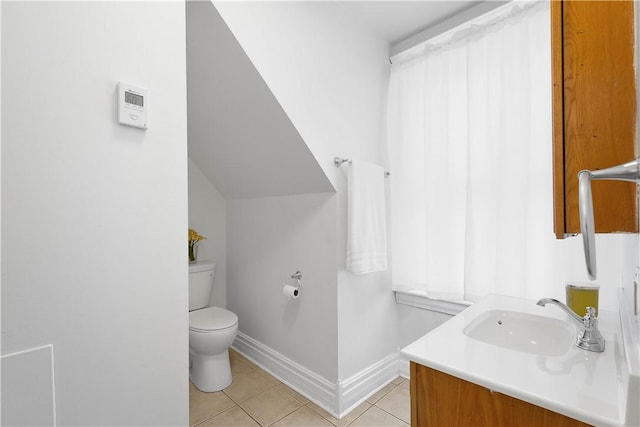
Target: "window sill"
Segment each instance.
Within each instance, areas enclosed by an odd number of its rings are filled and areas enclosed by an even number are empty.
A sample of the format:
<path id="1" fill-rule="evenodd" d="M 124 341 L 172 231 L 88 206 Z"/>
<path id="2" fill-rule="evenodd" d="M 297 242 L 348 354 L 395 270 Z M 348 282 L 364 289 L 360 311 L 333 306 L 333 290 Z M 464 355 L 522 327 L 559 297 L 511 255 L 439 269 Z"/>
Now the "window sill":
<path id="1" fill-rule="evenodd" d="M 471 305 L 471 303 L 460 301 L 449 301 L 432 299 L 423 295 L 395 290 L 397 291 L 394 291 L 396 303 L 409 306 L 446 314 L 455 315 Z"/>

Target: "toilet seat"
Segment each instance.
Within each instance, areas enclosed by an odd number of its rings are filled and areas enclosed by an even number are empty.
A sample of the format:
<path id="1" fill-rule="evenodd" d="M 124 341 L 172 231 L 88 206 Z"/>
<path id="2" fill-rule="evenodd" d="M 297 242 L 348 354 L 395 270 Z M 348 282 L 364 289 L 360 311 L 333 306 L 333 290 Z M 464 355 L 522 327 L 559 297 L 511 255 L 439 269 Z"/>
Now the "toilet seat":
<path id="1" fill-rule="evenodd" d="M 202 309 L 196 310 L 189 312 L 189 329 L 193 331 L 205 332 L 230 328 L 237 324 L 238 318 L 236 314 L 230 311 L 217 307 L 210 307 Z"/>

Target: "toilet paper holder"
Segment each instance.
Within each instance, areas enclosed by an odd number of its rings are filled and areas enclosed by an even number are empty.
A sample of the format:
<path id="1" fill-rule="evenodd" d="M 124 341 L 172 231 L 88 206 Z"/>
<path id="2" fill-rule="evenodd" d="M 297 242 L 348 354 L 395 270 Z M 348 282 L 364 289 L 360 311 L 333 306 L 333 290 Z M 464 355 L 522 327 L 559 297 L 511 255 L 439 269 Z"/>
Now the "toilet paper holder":
<path id="1" fill-rule="evenodd" d="M 291 278 L 296 280 L 296 287 L 298 291 L 300 290 L 301 286 L 302 273 L 300 271 L 296 271 L 293 275 L 290 276 Z"/>
<path id="2" fill-rule="evenodd" d="M 289 300 L 298 298 L 300 294 L 301 282 L 302 275 L 300 271 L 296 271 L 293 275 L 289 276 L 296 281 L 295 285 L 288 285 L 284 283 L 282 285 L 282 292 L 285 297 Z"/>

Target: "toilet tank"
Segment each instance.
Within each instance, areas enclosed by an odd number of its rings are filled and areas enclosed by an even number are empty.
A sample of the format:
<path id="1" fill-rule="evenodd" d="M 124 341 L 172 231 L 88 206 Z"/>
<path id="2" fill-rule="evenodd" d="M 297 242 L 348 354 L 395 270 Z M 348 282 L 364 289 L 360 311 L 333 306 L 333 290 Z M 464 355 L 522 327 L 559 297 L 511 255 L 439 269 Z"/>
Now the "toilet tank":
<path id="1" fill-rule="evenodd" d="M 209 306 L 210 302 L 210 297 L 213 286 L 215 273 L 216 263 L 211 261 L 199 261 L 198 263 L 189 265 L 189 311 L 195 310 Z"/>

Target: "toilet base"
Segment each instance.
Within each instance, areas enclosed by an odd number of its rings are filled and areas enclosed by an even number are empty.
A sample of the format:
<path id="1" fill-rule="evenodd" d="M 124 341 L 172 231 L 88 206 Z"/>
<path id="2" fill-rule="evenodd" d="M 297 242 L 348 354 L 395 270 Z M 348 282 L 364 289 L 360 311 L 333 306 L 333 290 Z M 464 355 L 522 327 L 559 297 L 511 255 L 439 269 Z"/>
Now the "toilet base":
<path id="1" fill-rule="evenodd" d="M 228 350 L 223 352 L 215 355 L 201 355 L 191 352 L 191 364 L 189 376 L 192 383 L 200 390 L 206 392 L 212 392 L 219 391 L 231 385 L 232 379 Z"/>

